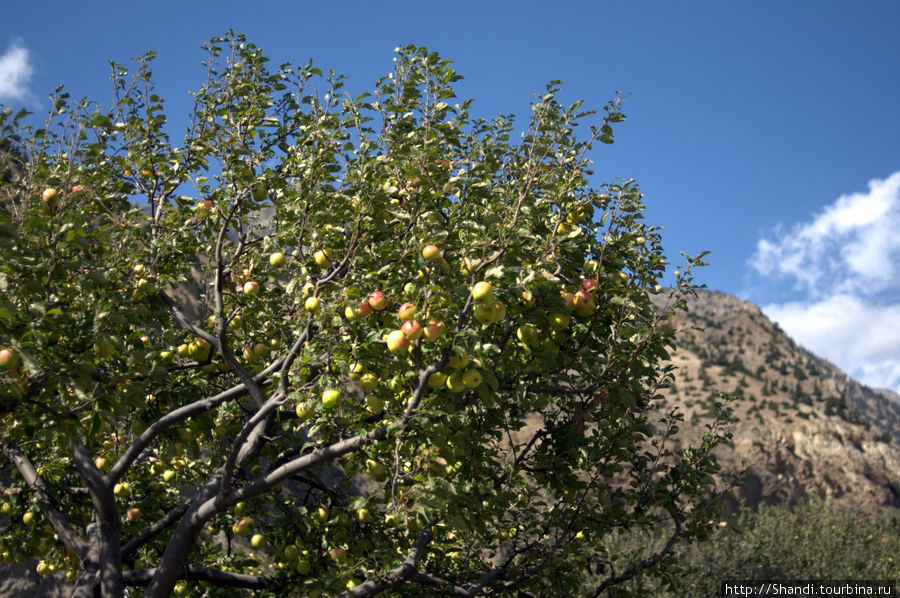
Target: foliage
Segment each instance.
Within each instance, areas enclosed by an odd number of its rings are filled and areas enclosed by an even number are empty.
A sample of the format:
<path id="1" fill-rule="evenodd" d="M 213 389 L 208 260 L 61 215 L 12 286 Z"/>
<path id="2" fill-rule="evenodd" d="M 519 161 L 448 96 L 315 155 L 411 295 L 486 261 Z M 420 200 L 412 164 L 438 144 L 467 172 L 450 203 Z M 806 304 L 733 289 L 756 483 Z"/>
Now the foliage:
<path id="1" fill-rule="evenodd" d="M 757 513 L 745 506 L 729 522 L 721 524 L 706 542 L 695 544 L 678 551 L 677 564 L 665 577 L 651 574 L 618 588 L 625 593 L 632 591 L 639 595 L 718 597 L 720 583 L 725 580 L 820 580 L 861 579 L 875 580 L 896 579 L 900 552 L 900 518 L 895 510 L 875 514 L 836 504 L 814 500 L 801 505 L 760 506 Z M 612 541 L 610 549 L 624 552 L 648 545 L 648 537 L 624 533 Z M 658 536 L 650 542 L 663 542 Z"/>
<path id="2" fill-rule="evenodd" d="M 650 304 L 665 266 L 658 229 L 642 223 L 642 195 L 633 180 L 589 188 L 588 153 L 597 142 L 612 143 L 621 97 L 607 104 L 601 120 L 578 136 L 575 126 L 595 113 L 558 104 L 556 81 L 538 98 L 521 143 L 512 143 L 513 118 L 474 119 L 470 100 L 455 105 L 451 64 L 419 47 L 398 48 L 394 71 L 359 98 L 343 95 L 341 78 L 308 65 L 271 68 L 257 46 L 231 35 L 209 42 L 208 72 L 182 144 L 171 143 L 146 54 L 132 71 L 113 63 L 115 100 L 109 110 L 58 93 L 46 125 L 32 130 L 8 110 L 0 116 L 5 135 L 21 139 L 25 171 L 4 183 L 0 197 L 0 347 L 7 351 L 0 379 L 2 453 L 18 474 L 4 498 L 0 557 L 18 560 L 41 555 L 43 571 L 67 570 L 79 596 L 102 596 L 233 595 L 242 587 L 256 595 L 423 595 L 566 595 L 594 578 L 596 595 L 648 567 L 665 565 L 672 545 L 706 535 L 716 504 L 710 451 L 725 434 L 715 426 L 699 448 L 672 455 L 664 443 L 681 418 L 668 413 L 663 432 L 653 434 L 645 409 L 672 375 L 661 363 L 674 343 L 666 320 L 692 290 L 691 257 L 661 313 Z M 671 541 L 658 553 L 637 555 L 624 575 L 590 576 L 610 559 L 601 540 L 618 528 L 671 526 Z M 401 330 L 398 308 L 405 302 L 413 323 Z"/>

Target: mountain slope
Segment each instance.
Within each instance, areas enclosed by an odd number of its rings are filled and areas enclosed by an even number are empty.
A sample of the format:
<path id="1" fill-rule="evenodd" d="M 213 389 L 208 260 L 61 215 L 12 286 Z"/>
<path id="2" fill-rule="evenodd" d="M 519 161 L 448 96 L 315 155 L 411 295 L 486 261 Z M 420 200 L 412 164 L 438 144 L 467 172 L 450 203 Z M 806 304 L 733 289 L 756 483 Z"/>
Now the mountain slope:
<path id="1" fill-rule="evenodd" d="M 671 360 L 677 368 L 675 381 L 657 406 L 664 410 L 676 405 L 686 413 L 685 420 L 702 428 L 704 414 L 709 414 L 718 390 L 742 397 L 733 405 L 739 421 L 734 428 L 733 445 L 719 448 L 718 456 L 726 472 L 737 472 L 749 464 L 753 469 L 739 493 L 751 503 L 794 503 L 809 497 L 825 498 L 867 507 L 900 506 L 900 405 L 878 392 L 856 382 L 832 364 L 801 348 L 753 304 L 723 293 L 703 291 L 690 301 L 689 313 L 680 312 L 675 321 L 678 347 Z M 688 431 L 679 441 L 698 441 Z"/>

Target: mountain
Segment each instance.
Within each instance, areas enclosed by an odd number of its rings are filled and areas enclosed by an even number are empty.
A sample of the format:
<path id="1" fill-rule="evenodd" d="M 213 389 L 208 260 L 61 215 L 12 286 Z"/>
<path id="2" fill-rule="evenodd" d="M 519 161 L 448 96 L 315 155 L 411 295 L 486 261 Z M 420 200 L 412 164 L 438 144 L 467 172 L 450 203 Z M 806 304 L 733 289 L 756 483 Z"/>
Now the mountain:
<path id="1" fill-rule="evenodd" d="M 860 384 L 832 364 L 802 348 L 764 315 L 758 306 L 721 292 L 701 291 L 689 301 L 689 311 L 678 313 L 674 322 L 678 346 L 670 361 L 677 368 L 674 381 L 655 406 L 663 411 L 677 405 L 693 425 L 684 427 L 678 443 L 697 442 L 698 437 L 693 428 L 702 428 L 704 416 L 709 416 L 719 391 L 740 397 L 732 406 L 739 420 L 733 429 L 733 443 L 719 448 L 717 454 L 725 474 L 738 472 L 748 465 L 752 468 L 738 494 L 750 503 L 795 503 L 815 497 L 872 509 L 887 507 L 900 508 L 900 396 L 888 391 L 877 391 Z"/>

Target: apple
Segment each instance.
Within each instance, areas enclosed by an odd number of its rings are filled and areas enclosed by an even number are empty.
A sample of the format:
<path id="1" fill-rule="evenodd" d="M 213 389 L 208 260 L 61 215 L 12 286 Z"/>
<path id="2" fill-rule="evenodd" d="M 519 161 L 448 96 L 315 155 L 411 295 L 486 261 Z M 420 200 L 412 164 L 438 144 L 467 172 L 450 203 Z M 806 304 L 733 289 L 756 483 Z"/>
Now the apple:
<path id="1" fill-rule="evenodd" d="M 175 471 L 172 470 L 172 469 L 168 469 L 163 472 L 162 476 L 164 482 L 169 483 L 173 481 L 176 475 Z"/>
<path id="2" fill-rule="evenodd" d="M 372 311 L 372 306 L 367 299 L 361 302 L 358 306 L 357 310 L 357 314 L 363 317 L 368 316 Z"/>
<path id="3" fill-rule="evenodd" d="M 491 283 L 484 281 L 480 281 L 473 286 L 472 291 L 472 297 L 476 302 L 492 304 L 495 298 Z"/>
<path id="4" fill-rule="evenodd" d="M 305 421 L 311 417 L 313 413 L 312 405 L 305 401 L 301 401 L 296 407 L 295 411 L 298 418 L 301 422 Z"/>
<path id="5" fill-rule="evenodd" d="M 35 570 L 37 574 L 42 575 L 46 575 L 50 573 L 48 564 L 44 560 L 40 560 L 36 566 Z"/>
<path id="6" fill-rule="evenodd" d="M 301 557 L 297 561 L 295 565 L 295 569 L 298 573 L 302 575 L 306 575 L 310 573 L 311 569 L 311 564 L 309 560 Z"/>
<path id="7" fill-rule="evenodd" d="M 405 321 L 410 320 L 414 317 L 416 310 L 416 306 L 410 303 L 403 303 L 398 310 L 398 315 L 399 319 Z"/>
<path id="8" fill-rule="evenodd" d="M 344 562 L 347 560 L 346 551 L 341 548 L 337 547 L 333 548 L 329 551 L 329 554 L 334 561 L 339 562 Z"/>
<path id="9" fill-rule="evenodd" d="M 201 338 L 197 338 L 188 345 L 188 355 L 198 361 L 206 361 L 210 357 L 211 346 L 209 342 Z"/>
<path id="10" fill-rule="evenodd" d="M 98 457 L 95 461 L 95 467 L 101 471 L 106 471 L 109 465 L 108 460 L 104 457 Z"/>
<path id="11" fill-rule="evenodd" d="M 367 395 L 365 402 L 366 406 L 366 410 L 373 415 L 377 415 L 383 412 L 384 408 L 384 401 L 376 395 Z"/>
<path id="12" fill-rule="evenodd" d="M 73 193 L 77 193 L 81 192 L 84 188 L 83 185 L 77 184 L 72 186 L 71 191 Z"/>
<path id="13" fill-rule="evenodd" d="M 10 371 L 14 370 L 19 366 L 20 362 L 18 354 L 12 349 L 8 348 L 0 349 L 0 368 Z"/>
<path id="14" fill-rule="evenodd" d="M 519 304 L 524 307 L 528 308 L 533 306 L 535 302 L 534 295 L 530 290 L 526 289 L 521 292 L 521 293 L 518 299 Z"/>
<path id="15" fill-rule="evenodd" d="M 329 512 L 327 508 L 323 506 L 319 506 L 315 513 L 315 517 L 318 521 L 323 523 L 327 521 L 329 517 Z"/>
<path id="16" fill-rule="evenodd" d="M 441 371 L 437 371 L 430 375 L 428 381 L 428 386 L 431 388 L 438 388 L 444 385 L 447 379 L 447 375 Z"/>
<path id="17" fill-rule="evenodd" d="M 411 340 L 417 340 L 422 336 L 424 331 L 422 325 L 416 320 L 410 320 L 403 323 L 400 330 Z"/>
<path id="18" fill-rule="evenodd" d="M 560 222 L 556 227 L 555 231 L 557 235 L 567 235 L 572 232 L 573 228 L 572 225 L 566 222 Z"/>
<path id="19" fill-rule="evenodd" d="M 570 325 L 571 318 L 568 314 L 556 313 L 551 313 L 548 319 L 549 325 L 552 330 L 560 331 L 565 329 Z"/>
<path id="20" fill-rule="evenodd" d="M 599 281 L 595 278 L 584 278 L 580 284 L 580 288 L 585 291 L 590 291 L 594 289 L 599 286 Z"/>
<path id="21" fill-rule="evenodd" d="M 95 353 L 102 359 L 106 359 L 112 356 L 116 350 L 114 346 L 108 339 L 102 338 L 95 341 L 93 346 Z"/>
<path id="22" fill-rule="evenodd" d="M 589 292 L 583 289 L 582 289 L 574 294 L 573 301 L 576 313 L 581 316 L 588 316 L 594 313 L 596 306 L 596 302 L 593 295 Z"/>
<path id="23" fill-rule="evenodd" d="M 366 392 L 371 392 L 378 388 L 379 383 L 379 379 L 375 374 L 371 373 L 366 373 L 359 377 L 359 385 L 362 390 Z"/>
<path id="24" fill-rule="evenodd" d="M 371 519 L 371 513 L 369 509 L 365 508 L 361 508 L 356 513 L 357 517 L 357 521 L 361 523 L 368 523 Z"/>
<path id="25" fill-rule="evenodd" d="M 500 301 L 494 301 L 491 307 L 492 313 L 492 321 L 497 322 L 501 321 L 505 319 L 507 314 L 507 310 L 505 304 Z"/>
<path id="26" fill-rule="evenodd" d="M 368 302 L 372 309 L 378 311 L 382 310 L 386 308 L 388 304 L 388 300 L 386 296 L 380 291 L 375 290 L 369 295 Z"/>
<path id="27" fill-rule="evenodd" d="M 440 260 L 443 256 L 441 250 L 435 245 L 431 244 L 425 246 L 422 251 L 423 258 L 428 262 L 436 262 Z"/>
<path id="28" fill-rule="evenodd" d="M 242 316 L 238 314 L 231 319 L 228 326 L 232 329 L 241 329 L 243 326 L 243 320 Z"/>
<path id="29" fill-rule="evenodd" d="M 450 368 L 459 369 L 465 368 L 470 362 L 470 357 L 467 355 L 460 355 L 455 353 L 450 355 L 448 364 L 449 363 Z"/>
<path id="30" fill-rule="evenodd" d="M 22 518 L 22 522 L 26 525 L 30 525 L 33 523 L 34 517 L 34 513 L 31 511 L 27 511 L 23 514 Z"/>
<path id="31" fill-rule="evenodd" d="M 492 304 L 479 303 L 474 306 L 473 311 L 474 317 L 479 323 L 487 325 L 493 323 L 494 312 Z"/>
<path id="32" fill-rule="evenodd" d="M 372 477 L 376 482 L 384 482 L 387 478 L 387 470 L 381 463 L 372 459 L 366 459 L 366 473 Z"/>
<path id="33" fill-rule="evenodd" d="M 251 536 L 252 528 L 254 521 L 252 517 L 244 517 L 233 524 L 232 530 L 235 535 L 245 537 Z"/>
<path id="34" fill-rule="evenodd" d="M 0 513 L 7 514 L 8 514 L 12 513 L 13 509 L 13 508 L 12 504 L 8 502 L 4 502 L 0 507 Z"/>
<path id="35" fill-rule="evenodd" d="M 525 323 L 517 328 L 516 334 L 518 339 L 524 344 L 528 346 L 533 346 L 537 344 L 538 340 L 538 333 L 536 327 L 531 323 Z"/>
<path id="36" fill-rule="evenodd" d="M 325 389 L 321 396 L 322 403 L 325 408 L 329 410 L 335 409 L 341 405 L 342 399 L 341 391 L 334 389 Z"/>
<path id="37" fill-rule="evenodd" d="M 42 197 L 43 201 L 49 205 L 54 205 L 58 195 L 58 191 L 54 188 L 47 188 L 42 192 Z"/>
<path id="38" fill-rule="evenodd" d="M 261 533 L 257 533 L 251 536 L 250 543 L 253 548 L 262 548 L 265 544 L 265 538 Z"/>
<path id="39" fill-rule="evenodd" d="M 387 346 L 390 352 L 397 354 L 402 354 L 408 352 L 410 345 L 410 341 L 406 334 L 401 330 L 392 330 L 387 337 Z"/>
<path id="40" fill-rule="evenodd" d="M 462 382 L 464 386 L 471 389 L 475 388 L 481 384 L 483 380 L 481 373 L 476 369 L 473 368 L 465 371 L 462 375 Z"/>
<path id="41" fill-rule="evenodd" d="M 570 292 L 564 292 L 566 291 L 560 293 L 565 303 L 565 305 L 568 311 L 571 312 L 575 310 L 574 298 L 574 294 Z"/>
<path id="42" fill-rule="evenodd" d="M 307 298 L 304 304 L 304 308 L 306 311 L 314 314 L 319 312 L 321 307 L 321 303 L 318 297 L 313 296 Z"/>
<path id="43" fill-rule="evenodd" d="M 208 199 L 204 199 L 197 203 L 196 208 L 200 211 L 204 211 L 210 209 L 214 206 L 214 202 Z"/>
<path id="44" fill-rule="evenodd" d="M 139 508 L 135 507 L 129 509 L 126 513 L 126 518 L 130 521 L 135 521 L 139 519 L 141 514 Z"/>
<path id="45" fill-rule="evenodd" d="M 122 482 L 114 485 L 113 490 L 113 494 L 117 496 L 127 496 L 131 494 L 130 484 L 127 482 Z"/>
<path id="46" fill-rule="evenodd" d="M 243 286 L 243 293 L 247 295 L 258 295 L 260 291 L 260 286 L 258 282 L 254 281 L 247 281 Z"/>
<path id="47" fill-rule="evenodd" d="M 286 255 L 282 252 L 274 252 L 269 257 L 269 264 L 273 267 L 282 267 L 286 262 Z"/>
<path id="48" fill-rule="evenodd" d="M 327 249 L 317 250 L 314 254 L 314 260 L 317 266 L 323 269 L 328 268 L 331 264 L 332 253 L 331 250 L 326 248 Z"/>
<path id="49" fill-rule="evenodd" d="M 463 382 L 462 375 L 457 371 L 448 376 L 446 380 L 446 386 L 451 392 L 456 393 L 462 392 L 466 387 L 465 383 Z"/>
<path id="50" fill-rule="evenodd" d="M 139 278 L 142 277 L 146 270 L 145 266 L 144 265 L 139 263 L 134 266 L 133 271 L 135 276 Z"/>
<path id="51" fill-rule="evenodd" d="M 438 340 L 443 334 L 445 330 L 445 326 L 443 322 L 438 322 L 434 320 L 430 320 L 425 326 L 423 332 L 425 340 L 432 342 Z"/>
<path id="52" fill-rule="evenodd" d="M 251 196 L 253 200 L 258 201 L 265 201 L 267 194 L 267 190 L 264 184 L 259 184 L 254 187 L 251 192 Z"/>
<path id="53" fill-rule="evenodd" d="M 349 372 L 349 377 L 351 380 L 358 381 L 366 372 L 367 374 L 367 369 L 365 365 L 359 362 L 356 362 L 350 365 Z"/>
<path id="54" fill-rule="evenodd" d="M 351 321 L 356 319 L 358 315 L 358 309 L 349 305 L 344 308 L 344 316 L 347 320 L 351 320 Z"/>

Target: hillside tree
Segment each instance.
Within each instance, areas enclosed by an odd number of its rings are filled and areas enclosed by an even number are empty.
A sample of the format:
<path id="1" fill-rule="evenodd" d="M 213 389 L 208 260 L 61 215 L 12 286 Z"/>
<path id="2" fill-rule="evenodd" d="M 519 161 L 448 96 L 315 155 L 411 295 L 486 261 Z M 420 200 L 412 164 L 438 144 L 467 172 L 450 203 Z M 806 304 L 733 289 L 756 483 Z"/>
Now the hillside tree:
<path id="1" fill-rule="evenodd" d="M 196 93 L 184 140 L 172 142 L 162 100 L 153 89 L 150 52 L 129 68 L 112 63 L 113 101 L 109 107 L 56 92 L 47 122 L 36 128 L 8 109 L 0 113 L 0 126 L 25 156 L 4 174 L 0 196 L 0 440 L 12 484 L 2 490 L 0 558 L 21 563 L 37 556 L 39 573 L 65 572 L 76 596 L 253 596 L 598 595 L 671 559 L 674 545 L 707 535 L 718 503 L 711 449 L 728 434 L 713 424 L 702 446 L 674 454 L 665 445 L 681 421 L 675 411 L 651 422 L 649 409 L 672 374 L 663 364 L 675 342 L 667 320 L 692 289 L 691 256 L 671 289 L 659 286 L 666 266 L 659 229 L 642 221 L 643 195 L 632 179 L 590 186 L 592 151 L 613 142 L 613 125 L 624 120 L 619 96 L 598 112 L 558 103 L 558 81 L 537 96 L 520 141 L 512 116 L 476 119 L 471 100 L 456 100 L 452 64 L 419 46 L 398 47 L 392 72 L 359 98 L 343 92 L 343 79 L 311 65 L 270 67 L 260 48 L 232 33 L 207 43 L 207 80 Z M 622 559 L 605 551 L 603 538 L 622 529 L 668 530 L 664 548 Z M 650 297 L 666 293 L 665 308 L 654 309 Z"/>

